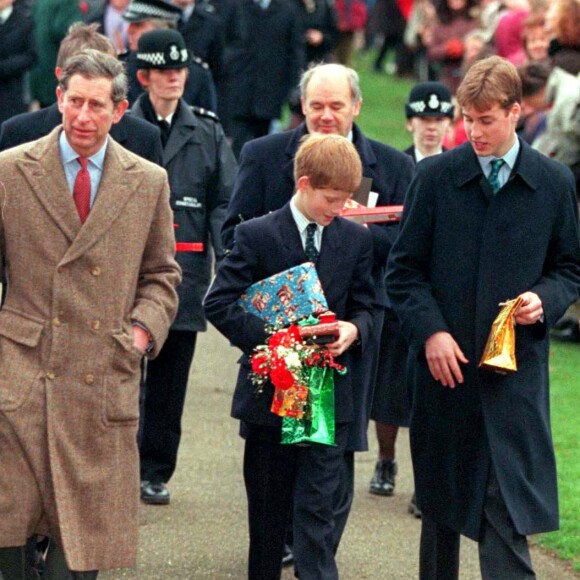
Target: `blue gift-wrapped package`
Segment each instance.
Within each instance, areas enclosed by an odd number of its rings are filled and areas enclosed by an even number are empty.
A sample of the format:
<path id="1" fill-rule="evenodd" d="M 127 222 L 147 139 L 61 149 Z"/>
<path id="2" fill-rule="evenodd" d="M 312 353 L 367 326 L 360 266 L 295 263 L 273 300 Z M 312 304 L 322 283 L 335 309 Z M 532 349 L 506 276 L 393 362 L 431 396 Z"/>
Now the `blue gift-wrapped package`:
<path id="1" fill-rule="evenodd" d="M 257 316 L 277 328 L 285 327 L 313 314 L 319 314 L 328 310 L 327 302 L 313 262 L 306 262 L 257 282 L 250 286 L 238 301 L 245 310 Z"/>

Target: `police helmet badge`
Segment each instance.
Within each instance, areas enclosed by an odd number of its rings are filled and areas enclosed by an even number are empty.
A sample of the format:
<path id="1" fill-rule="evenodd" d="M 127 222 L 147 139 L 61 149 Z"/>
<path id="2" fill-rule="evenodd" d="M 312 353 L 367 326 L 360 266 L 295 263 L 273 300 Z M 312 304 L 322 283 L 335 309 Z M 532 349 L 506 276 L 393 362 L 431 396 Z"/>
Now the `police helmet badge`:
<path id="1" fill-rule="evenodd" d="M 172 61 L 176 61 L 181 59 L 181 53 L 176 45 L 171 45 L 170 48 L 169 53 L 169 57 Z"/>
<path id="2" fill-rule="evenodd" d="M 430 96 L 427 104 L 428 104 L 429 109 L 433 110 L 437 110 L 440 106 L 440 102 L 437 95 L 433 92 Z"/>

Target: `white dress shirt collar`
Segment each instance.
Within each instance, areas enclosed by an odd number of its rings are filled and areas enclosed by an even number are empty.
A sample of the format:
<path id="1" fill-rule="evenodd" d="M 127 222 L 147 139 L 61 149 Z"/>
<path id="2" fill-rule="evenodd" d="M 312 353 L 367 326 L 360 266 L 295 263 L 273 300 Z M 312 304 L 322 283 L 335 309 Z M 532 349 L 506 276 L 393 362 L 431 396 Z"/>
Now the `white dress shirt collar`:
<path id="1" fill-rule="evenodd" d="M 290 202 L 290 208 L 295 222 L 301 237 L 303 248 L 305 248 L 307 232 L 307 226 L 312 222 L 296 207 L 294 196 Z M 322 234 L 324 227 L 318 224 L 315 234 L 314 239 L 316 249 L 320 252 Z"/>
<path id="2" fill-rule="evenodd" d="M 13 7 L 12 5 L 0 11 L 0 24 L 5 24 L 10 17 L 13 11 Z"/>

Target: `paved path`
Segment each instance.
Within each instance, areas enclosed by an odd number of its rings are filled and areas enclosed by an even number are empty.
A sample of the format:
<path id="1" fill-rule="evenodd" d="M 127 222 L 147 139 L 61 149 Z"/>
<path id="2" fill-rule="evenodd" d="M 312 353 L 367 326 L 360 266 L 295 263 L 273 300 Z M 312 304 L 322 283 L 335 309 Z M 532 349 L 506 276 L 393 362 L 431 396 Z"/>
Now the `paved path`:
<path id="1" fill-rule="evenodd" d="M 229 417 L 231 396 L 237 370 L 237 353 L 214 330 L 200 336 L 192 373 L 184 420 L 184 430 L 177 472 L 170 483 L 172 498 L 170 506 L 160 507 L 142 506 L 140 549 L 137 571 L 112 571 L 99 576 L 104 579 L 126 578 L 144 580 L 246 579 L 247 534 L 245 493 L 241 471 L 242 443 L 237 434 L 237 422 Z M 341 580 L 412 580 L 417 578 L 417 560 L 420 523 L 407 513 L 407 505 L 412 489 L 407 431 L 403 430 L 398 444 L 399 466 L 396 495 L 391 498 L 372 496 L 366 490 L 374 465 L 375 451 L 358 454 L 356 468 L 356 498 L 338 556 Z M 534 560 L 539 580 L 577 580 L 580 576 L 570 572 L 566 565 L 534 549 Z M 460 580 L 475 580 L 479 578 L 476 546 L 473 542 L 463 541 Z M 282 580 L 291 580 L 294 574 L 285 570 Z"/>

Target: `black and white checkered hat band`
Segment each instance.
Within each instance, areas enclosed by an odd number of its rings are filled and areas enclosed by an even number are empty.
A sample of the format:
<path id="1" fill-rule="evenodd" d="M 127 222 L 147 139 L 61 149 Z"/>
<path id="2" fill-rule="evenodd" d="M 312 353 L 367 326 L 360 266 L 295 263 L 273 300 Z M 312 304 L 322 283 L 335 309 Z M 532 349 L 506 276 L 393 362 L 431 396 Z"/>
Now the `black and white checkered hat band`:
<path id="1" fill-rule="evenodd" d="M 164 53 L 160 52 L 153 53 L 137 53 L 137 59 L 150 63 L 153 67 L 157 66 L 161 66 L 166 64 Z"/>
<path id="2" fill-rule="evenodd" d="M 168 20 L 179 20 L 179 15 L 175 11 L 165 10 L 164 8 L 156 6 L 143 2 L 132 2 L 129 7 L 128 11 L 128 15 L 132 16 L 137 15 L 149 18 L 156 18 Z"/>

